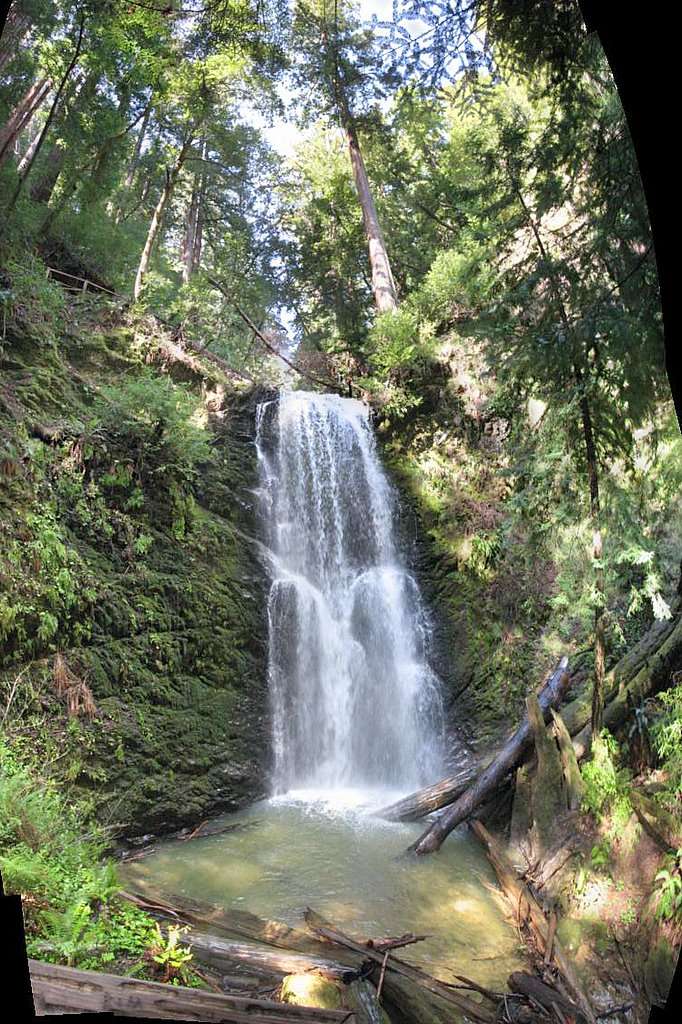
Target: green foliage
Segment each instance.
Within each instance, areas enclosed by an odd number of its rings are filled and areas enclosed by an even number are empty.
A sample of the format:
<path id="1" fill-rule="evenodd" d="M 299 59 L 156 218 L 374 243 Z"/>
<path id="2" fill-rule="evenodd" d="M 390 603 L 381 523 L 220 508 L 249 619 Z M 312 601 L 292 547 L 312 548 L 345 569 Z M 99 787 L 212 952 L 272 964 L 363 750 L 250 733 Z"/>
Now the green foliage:
<path id="1" fill-rule="evenodd" d="M 668 866 L 657 873 L 655 881 L 659 883 L 657 891 L 657 899 L 655 914 L 658 919 L 664 921 L 671 921 L 677 925 L 682 924 L 682 876 L 680 866 L 682 862 L 682 850 L 678 850 L 675 855 L 668 857 Z"/>
<path id="2" fill-rule="evenodd" d="M 654 748 L 662 763 L 662 767 L 668 778 L 667 789 L 669 798 L 676 810 L 682 793 L 682 689 L 675 675 L 675 686 L 657 695 L 657 699 L 662 706 L 662 712 L 653 725 L 651 731 Z"/>
<path id="3" fill-rule="evenodd" d="M 600 815 L 610 808 L 623 788 L 623 777 L 616 765 L 616 759 L 618 755 L 618 744 L 614 737 L 605 728 L 599 737 L 593 739 L 590 759 L 585 762 L 581 768 L 581 774 L 586 787 L 583 799 L 583 806 L 595 815 Z"/>

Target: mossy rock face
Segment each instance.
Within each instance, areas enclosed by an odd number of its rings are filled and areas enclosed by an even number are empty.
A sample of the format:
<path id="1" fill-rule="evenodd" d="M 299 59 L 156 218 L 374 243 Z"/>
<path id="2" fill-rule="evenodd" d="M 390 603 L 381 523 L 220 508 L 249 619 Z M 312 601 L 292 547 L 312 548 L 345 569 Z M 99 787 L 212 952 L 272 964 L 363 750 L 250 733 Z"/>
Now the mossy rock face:
<path id="1" fill-rule="evenodd" d="M 342 998 L 339 986 L 332 981 L 313 974 L 307 973 L 286 976 L 283 981 L 281 991 L 281 1000 L 286 1003 L 332 1010 L 342 1008 Z"/>
<path id="2" fill-rule="evenodd" d="M 208 456 L 182 477 L 169 459 L 159 458 L 136 488 L 127 479 L 153 449 L 155 429 L 140 416 L 140 432 L 119 433 L 91 427 L 94 395 L 123 379 L 146 381 L 152 393 L 157 374 L 162 391 L 174 369 L 166 360 L 148 367 L 134 350 L 134 331 L 125 324 L 101 327 L 96 308 L 87 320 L 71 324 L 52 346 L 38 345 L 28 336 L 11 340 L 1 365 L 0 438 L 19 467 L 0 494 L 0 692 L 26 669 L 6 724 L 9 735 L 46 762 L 54 760 L 58 776 L 118 836 L 170 832 L 224 810 L 234 809 L 265 794 L 269 744 L 266 674 L 265 570 L 247 536 L 259 532 L 252 490 L 257 484 L 256 454 L 252 441 L 258 391 L 233 390 L 225 380 L 221 408 L 207 415 Z M 61 654 L 72 681 L 88 689 L 95 713 L 67 713 L 67 696 L 55 688 L 54 663 Z M 215 385 L 213 366 L 204 382 L 198 369 L 188 390 L 201 408 L 203 385 Z M 35 424 L 60 426 L 61 436 L 53 440 L 35 433 Z"/>

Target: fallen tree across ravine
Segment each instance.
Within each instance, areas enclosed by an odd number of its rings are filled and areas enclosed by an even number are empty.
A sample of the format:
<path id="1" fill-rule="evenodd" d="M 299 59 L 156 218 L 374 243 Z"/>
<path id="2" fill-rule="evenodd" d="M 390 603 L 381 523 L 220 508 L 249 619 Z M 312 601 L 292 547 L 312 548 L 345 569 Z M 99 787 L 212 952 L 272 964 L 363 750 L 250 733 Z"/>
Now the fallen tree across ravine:
<path id="1" fill-rule="evenodd" d="M 459 824 L 471 816 L 494 791 L 503 779 L 522 761 L 528 748 L 532 745 L 533 735 L 531 724 L 527 717 L 488 766 L 451 806 L 434 821 L 407 851 L 422 855 L 437 850 L 450 832 Z M 563 657 L 555 670 L 544 685 L 538 697 L 539 706 L 546 720 L 549 719 L 551 708 L 559 704 L 568 684 L 568 659 Z"/>

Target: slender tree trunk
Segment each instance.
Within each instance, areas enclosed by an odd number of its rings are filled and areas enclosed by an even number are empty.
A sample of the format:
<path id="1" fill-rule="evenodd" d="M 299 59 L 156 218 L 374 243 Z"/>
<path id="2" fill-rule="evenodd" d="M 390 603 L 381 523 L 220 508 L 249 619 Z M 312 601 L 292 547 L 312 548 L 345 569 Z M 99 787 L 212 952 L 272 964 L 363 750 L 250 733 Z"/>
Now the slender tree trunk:
<path id="1" fill-rule="evenodd" d="M 601 560 L 603 551 L 602 541 L 599 484 L 599 475 L 590 408 L 587 396 L 583 393 L 580 402 L 581 416 L 587 463 L 590 492 L 590 512 L 593 536 L 592 549 L 595 577 L 595 588 L 597 595 L 597 602 L 594 613 L 595 648 L 594 679 L 592 698 L 591 725 L 593 739 L 597 738 L 601 730 L 604 703 L 605 649 L 604 585 L 604 573 Z M 583 384 L 580 376 L 578 384 Z"/>
<path id="2" fill-rule="evenodd" d="M 30 165 L 39 142 L 40 136 L 40 129 L 35 134 L 23 156 L 21 158 L 17 166 L 17 171 L 20 177 L 24 176 L 27 169 Z"/>
<path id="3" fill-rule="evenodd" d="M 372 289 L 376 306 L 379 312 L 396 311 L 398 304 L 396 288 L 372 192 L 361 151 L 354 120 L 349 107 L 346 92 L 335 46 L 331 43 L 325 22 L 322 22 L 322 38 L 325 48 L 335 56 L 335 72 L 332 83 L 332 88 L 338 112 L 348 145 L 353 175 L 362 212 L 364 229 L 368 244 L 372 281 Z"/>
<path id="4" fill-rule="evenodd" d="M 182 277 L 183 283 L 187 284 L 199 261 L 201 250 L 201 203 L 203 188 L 203 168 L 196 172 L 194 177 L 191 197 L 187 215 L 186 227 L 183 239 L 181 254 L 183 265 Z M 204 140 L 201 149 L 201 156 L 203 161 L 206 151 L 206 144 Z"/>
<path id="5" fill-rule="evenodd" d="M 0 131 L 0 165 L 4 162 L 12 151 L 15 142 L 21 132 L 26 126 L 47 96 L 51 85 L 49 78 L 42 78 L 33 83 L 12 112 L 6 123 Z"/>
<path id="6" fill-rule="evenodd" d="M 81 52 L 85 22 L 85 17 L 81 14 L 78 36 L 73 56 L 61 80 L 47 118 L 42 130 L 36 147 L 31 160 L 26 170 L 24 177 L 20 179 L 13 195 L 5 211 L 6 218 L 14 208 L 18 199 L 25 180 L 29 175 L 33 165 L 41 149 L 48 132 L 51 126 L 65 87 L 78 61 Z"/>
<path id="7" fill-rule="evenodd" d="M 164 187 L 152 217 L 147 237 L 136 275 L 133 292 L 133 297 L 135 301 L 139 299 L 146 274 L 148 270 L 153 247 L 159 232 L 166 207 L 175 187 L 179 175 L 189 150 L 191 142 L 189 138 L 184 141 L 176 162 L 172 169 L 166 168 L 166 175 Z"/>
<path id="8" fill-rule="evenodd" d="M 396 288 L 372 193 L 353 121 L 349 118 L 344 125 L 355 183 L 363 215 L 363 220 L 368 246 L 372 280 L 372 289 L 376 306 L 379 312 L 396 311 L 398 304 Z"/>
<path id="9" fill-rule="evenodd" d="M 152 99 L 151 97 L 146 107 L 137 137 L 133 154 L 129 162 L 124 182 L 124 195 L 128 193 L 132 187 L 134 182 L 136 173 L 140 162 L 142 148 L 148 129 L 152 111 Z M 117 207 L 115 218 L 115 223 L 118 225 L 124 217 L 123 203 L 121 200 Z"/>

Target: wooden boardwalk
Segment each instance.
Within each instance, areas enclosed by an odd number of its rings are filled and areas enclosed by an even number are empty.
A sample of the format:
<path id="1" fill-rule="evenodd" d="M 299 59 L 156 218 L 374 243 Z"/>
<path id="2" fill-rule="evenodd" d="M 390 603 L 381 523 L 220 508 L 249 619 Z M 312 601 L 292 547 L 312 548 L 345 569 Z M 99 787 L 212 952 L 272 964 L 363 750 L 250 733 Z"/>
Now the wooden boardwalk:
<path id="1" fill-rule="evenodd" d="M 188 1021 L 200 1021 L 230 1024 L 347 1024 L 356 1024 L 356 1015 L 348 1010 L 327 1010 L 226 994 L 221 994 L 54 965 L 30 959 L 29 963 L 36 1015 L 85 1012 Z"/>

